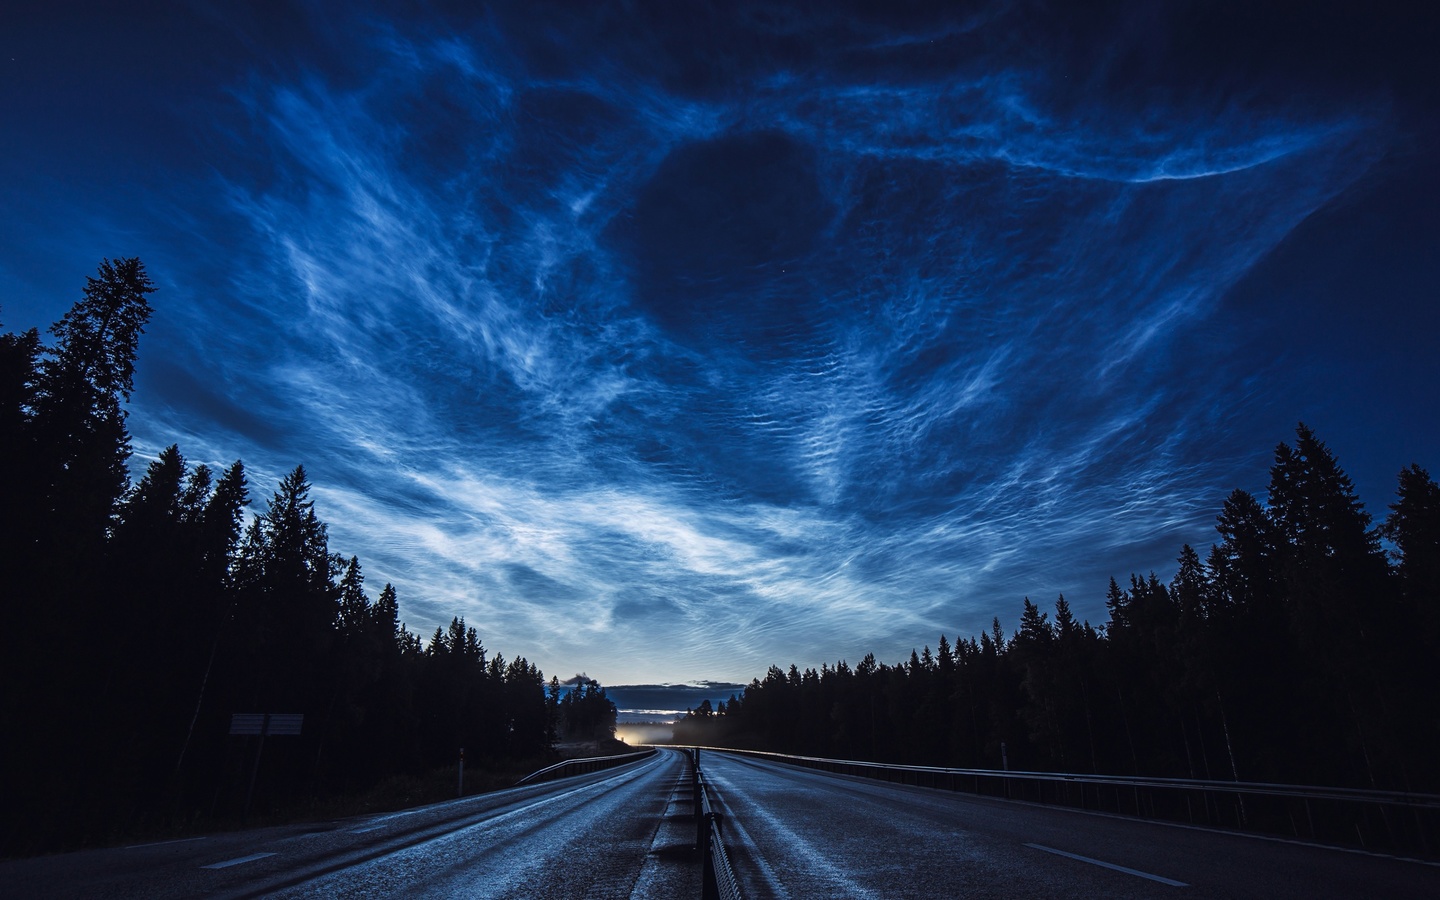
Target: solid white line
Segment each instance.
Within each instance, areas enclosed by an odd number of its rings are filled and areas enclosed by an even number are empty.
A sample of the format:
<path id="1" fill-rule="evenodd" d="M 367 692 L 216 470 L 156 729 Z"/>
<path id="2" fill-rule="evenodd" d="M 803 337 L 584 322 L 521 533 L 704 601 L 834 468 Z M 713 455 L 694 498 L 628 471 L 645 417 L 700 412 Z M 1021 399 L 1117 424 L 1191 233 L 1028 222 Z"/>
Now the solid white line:
<path id="1" fill-rule="evenodd" d="M 623 779 L 622 784 L 632 780 L 643 774 L 661 757 L 657 756 L 641 761 L 643 765 L 610 775 L 598 781 L 572 788 L 561 793 L 542 796 L 522 806 L 504 811 L 428 838 L 424 842 L 450 836 L 462 831 L 472 829 L 483 830 L 547 804 L 586 792 L 593 792 L 609 786 L 613 782 Z M 350 831 L 351 834 L 360 834 L 385 828 L 397 815 L 389 815 L 360 829 Z M 398 815 L 403 815 L 438 808 L 434 806 L 403 812 Z M 471 800 L 495 795 L 478 794 L 464 800 Z M 463 802 L 456 800 L 437 805 L 441 807 Z"/>
<path id="2" fill-rule="evenodd" d="M 1125 873 L 1176 887 L 1185 887 L 1190 885 L 1179 881 L 1091 858 L 1049 847 L 1027 842 L 1024 846 Z"/>
<path id="3" fill-rule="evenodd" d="M 198 841 L 208 839 L 204 836 L 182 839 L 178 839 L 134 845 L 129 845 L 121 849 L 137 849 L 178 843 Z"/>
<path id="4" fill-rule="evenodd" d="M 255 854 L 201 867 L 205 869 L 220 869 L 249 862 L 276 855 L 273 851 Z"/>
<path id="5" fill-rule="evenodd" d="M 348 833 L 355 834 L 365 833 L 387 825 L 394 820 L 419 814 L 430 813 L 461 805 L 473 805 L 478 801 L 483 801 L 500 799 L 500 795 L 509 792 L 531 792 L 551 786 L 551 782 L 539 782 L 493 792 L 474 794 L 461 798 L 453 799 L 385 814 L 378 818 L 372 818 L 365 827 Z M 615 773 L 597 782 L 575 789 L 563 794 L 543 798 L 540 802 L 557 799 L 603 783 L 623 773 Z M 660 758 L 658 755 L 639 762 L 647 763 Z M 525 809 L 533 808 L 528 805 Z"/>
<path id="6" fill-rule="evenodd" d="M 743 844 L 747 849 L 747 855 L 756 865 L 765 881 L 771 897 L 786 898 L 791 897 L 772 868 L 760 853 L 754 840 L 745 829 L 738 818 L 730 816 L 724 820 L 723 830 L 741 839 L 739 844 L 731 843 L 732 848 Z M 729 807 L 712 781 L 707 782 L 718 804 L 722 806 L 728 811 Z M 726 836 L 722 833 L 722 842 Z"/>

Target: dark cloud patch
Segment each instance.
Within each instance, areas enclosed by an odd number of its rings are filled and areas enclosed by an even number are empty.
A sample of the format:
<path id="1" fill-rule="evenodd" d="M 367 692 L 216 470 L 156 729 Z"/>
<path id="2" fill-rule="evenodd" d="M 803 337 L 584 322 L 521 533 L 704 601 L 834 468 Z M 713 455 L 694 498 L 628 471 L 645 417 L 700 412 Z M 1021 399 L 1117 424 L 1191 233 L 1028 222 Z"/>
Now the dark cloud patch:
<path id="1" fill-rule="evenodd" d="M 427 176 L 426 183 L 435 181 L 451 190 L 462 190 L 473 181 L 472 173 L 477 168 L 490 165 L 508 149 L 508 131 L 501 126 L 504 101 L 497 93 L 493 84 L 476 79 L 457 62 L 433 72 L 404 73 L 406 80 L 416 79 L 394 95 L 391 110 L 399 145 L 396 157 L 407 169 Z"/>
<path id="2" fill-rule="evenodd" d="M 1362 6 L 1337 0 L 1307 4 L 1303 9 L 1285 4 L 1248 3 L 1243 0 L 1199 0 L 1162 4 L 1142 4 L 1116 0 L 1082 5 L 1016 4 L 1011 21 L 1039 39 L 1014 48 L 1034 71 L 1045 73 L 1033 83 L 1069 112 L 1098 111 L 1101 103 L 1153 114 L 1162 106 L 1186 106 L 1198 114 L 1214 114 L 1232 106 L 1253 106 L 1286 113 L 1330 112 L 1354 104 L 1400 102 L 1414 111 L 1434 107 L 1440 75 L 1433 49 L 1440 19 L 1432 5 L 1393 0 Z"/>
<path id="3" fill-rule="evenodd" d="M 507 587 L 531 602 L 539 604 L 568 604 L 589 599 L 582 590 L 556 579 L 522 563 L 507 562 L 500 564 L 497 568 L 503 575 L 503 579 Z"/>
<path id="4" fill-rule="evenodd" d="M 673 600 L 663 596 L 632 596 L 614 603 L 611 612 L 615 619 L 622 621 L 629 620 L 644 623 L 648 621 L 653 622 L 661 618 L 675 615 L 680 609 Z"/>
<path id="5" fill-rule="evenodd" d="M 1362 102 L 1380 92 L 1426 107 L 1433 107 L 1440 82 L 1440 62 L 1433 51 L 1440 36 L 1440 14 L 1433 5 L 1390 0 L 1360 6 L 1335 0 L 1310 4 L 1300 13 L 1281 4 L 1252 4 L 1237 0 L 1178 4 L 1166 19 L 1162 40 L 1151 46 L 1152 60 L 1165 60 L 1162 70 L 1170 83 L 1193 90 L 1238 89 L 1258 83 L 1272 93 L 1267 99 L 1277 103 L 1295 103 L 1297 99 L 1328 104 Z"/>
<path id="6" fill-rule="evenodd" d="M 682 145 L 668 155 L 612 229 L 612 239 L 631 259 L 638 304 L 657 322 L 684 340 L 741 342 L 757 348 L 803 344 L 817 326 L 814 294 L 806 270 L 832 212 L 816 173 L 815 150 L 781 132 L 739 133 Z"/>
<path id="7" fill-rule="evenodd" d="M 137 390 L 153 394 L 154 403 L 168 405 L 179 417 L 207 423 L 210 428 L 219 429 L 232 435 L 242 435 L 265 448 L 282 449 L 293 432 L 289 418 L 291 410 L 270 403 L 258 393 L 252 394 L 217 379 L 212 371 L 207 379 L 201 376 L 203 365 L 196 361 L 183 365 L 169 359 L 159 358 L 136 371 Z M 225 444 L 219 435 L 211 435 L 212 439 Z"/>
<path id="8" fill-rule="evenodd" d="M 520 178 L 550 185 L 559 184 L 578 167 L 583 171 L 628 131 L 626 115 L 609 100 L 587 91 L 547 86 L 527 91 L 514 99 L 508 113 L 514 123 L 516 136 L 511 161 Z"/>

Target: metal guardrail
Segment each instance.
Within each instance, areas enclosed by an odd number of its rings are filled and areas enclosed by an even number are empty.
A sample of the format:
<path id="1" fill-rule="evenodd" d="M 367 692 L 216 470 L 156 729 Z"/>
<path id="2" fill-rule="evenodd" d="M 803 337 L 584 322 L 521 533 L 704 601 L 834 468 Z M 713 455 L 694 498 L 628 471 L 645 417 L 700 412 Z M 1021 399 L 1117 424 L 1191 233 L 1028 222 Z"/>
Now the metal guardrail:
<path id="1" fill-rule="evenodd" d="M 819 770 L 898 783 L 1155 819 L 1290 836 L 1307 840 L 1432 857 L 1440 853 L 1440 795 L 1432 794 L 1271 783 L 911 766 L 802 756 L 725 748 L 704 748 L 763 758 Z"/>
<path id="2" fill-rule="evenodd" d="M 569 760 L 533 772 L 518 781 L 517 786 L 592 772 L 614 767 L 650 756 L 657 752 L 653 747 L 645 750 L 627 754 Z"/>
<path id="3" fill-rule="evenodd" d="M 697 828 L 696 846 L 703 864 L 702 900 L 743 900 L 721 836 L 722 815 L 714 811 L 699 762 L 699 748 L 688 748 L 686 752 L 690 760 Z M 529 774 L 517 782 L 517 786 L 596 771 L 617 766 L 653 755 L 658 751 L 651 747 L 635 753 L 564 761 Z"/>
<path id="4" fill-rule="evenodd" d="M 692 785 L 696 812 L 697 834 L 696 847 L 700 854 L 703 866 L 702 883 L 702 900 L 743 900 L 722 839 L 721 828 L 723 816 L 713 810 L 705 780 L 699 762 L 699 748 L 691 748 L 688 753 L 692 766 Z"/>

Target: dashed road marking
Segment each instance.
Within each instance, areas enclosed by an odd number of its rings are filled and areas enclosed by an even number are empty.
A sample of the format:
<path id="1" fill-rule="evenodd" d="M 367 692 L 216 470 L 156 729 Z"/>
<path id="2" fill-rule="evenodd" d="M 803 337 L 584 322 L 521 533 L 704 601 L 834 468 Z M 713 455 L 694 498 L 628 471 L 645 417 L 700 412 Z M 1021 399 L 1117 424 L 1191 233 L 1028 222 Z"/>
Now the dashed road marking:
<path id="1" fill-rule="evenodd" d="M 1024 846 L 1128 874 L 1176 887 L 1188 887 L 1186 883 L 1134 869 L 1045 846 L 1027 842 Z"/>
<path id="2" fill-rule="evenodd" d="M 137 849 L 167 845 L 188 842 L 198 841 L 208 839 L 204 836 L 190 838 L 169 840 L 135 845 L 131 845 L 121 848 L 126 850 L 133 849 Z"/>
<path id="3" fill-rule="evenodd" d="M 274 852 L 265 852 L 250 855 L 225 861 L 201 867 L 205 869 L 221 869 L 257 860 L 276 855 Z"/>

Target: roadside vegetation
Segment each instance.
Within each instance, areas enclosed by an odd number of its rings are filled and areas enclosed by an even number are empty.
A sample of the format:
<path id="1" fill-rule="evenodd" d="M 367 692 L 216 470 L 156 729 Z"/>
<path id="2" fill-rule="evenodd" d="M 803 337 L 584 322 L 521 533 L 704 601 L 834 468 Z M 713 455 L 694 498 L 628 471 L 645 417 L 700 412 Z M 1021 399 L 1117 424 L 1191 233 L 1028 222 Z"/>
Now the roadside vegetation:
<path id="1" fill-rule="evenodd" d="M 1292 783 L 1429 792 L 1440 791 L 1433 759 L 1440 731 L 1440 486 L 1417 464 L 1399 472 L 1397 495 L 1383 523 L 1375 524 L 1327 446 L 1302 424 L 1293 443 L 1277 445 L 1266 501 L 1238 489 L 1222 502 L 1215 524 L 1219 539 L 1206 554 L 1182 546 L 1175 575 L 1166 585 L 1154 573 L 1107 585 L 1105 624 L 1077 621 L 1063 595 L 1048 613 L 1025 597 L 1015 633 L 1007 635 L 996 618 L 989 632 L 951 642 L 945 637 L 893 665 L 867 655 L 853 667 L 845 659 L 818 669 L 775 666 L 727 702 L 690 711 L 675 729 L 676 741 L 903 764 Z"/>
<path id="2" fill-rule="evenodd" d="M 0 659 L 7 760 L 0 773 L 6 815 L 0 829 L 0 852 L 13 855 L 258 821 L 372 810 L 454 796 L 460 750 L 467 754 L 467 790 L 490 789 L 556 760 L 555 742 L 611 737 L 616 709 L 592 679 L 571 688 L 545 676 L 522 656 L 506 659 L 459 616 L 424 639 L 404 625 L 397 589 L 387 583 L 372 597 L 358 558 L 333 552 L 303 465 L 284 476 L 259 513 L 245 520 L 251 496 L 245 466 L 237 460 L 220 471 L 191 463 L 172 444 L 133 481 L 126 419 L 140 337 L 151 314 L 152 283 L 139 259 L 106 260 L 45 344 L 37 330 L 0 335 L 0 568 L 10 640 Z M 299 735 L 232 735 L 232 714 L 304 714 Z"/>

